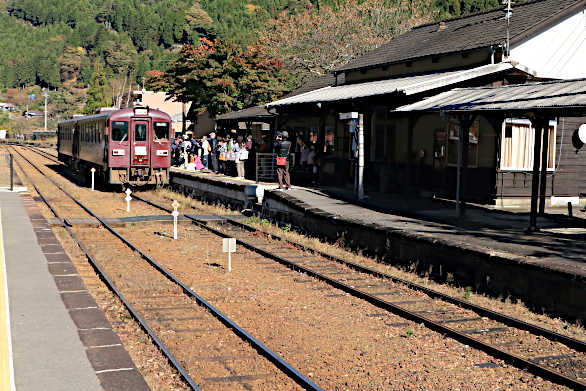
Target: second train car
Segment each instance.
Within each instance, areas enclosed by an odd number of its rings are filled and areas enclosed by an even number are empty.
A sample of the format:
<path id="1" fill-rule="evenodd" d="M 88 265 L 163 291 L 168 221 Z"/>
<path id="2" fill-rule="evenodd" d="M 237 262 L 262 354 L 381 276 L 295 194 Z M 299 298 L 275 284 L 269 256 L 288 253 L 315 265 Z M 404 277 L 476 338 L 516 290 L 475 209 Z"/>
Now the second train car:
<path id="1" fill-rule="evenodd" d="M 87 180 L 90 176 L 90 169 L 95 168 L 95 175 L 100 182 L 107 184 L 117 184 L 137 186 L 151 184 L 169 184 L 170 153 L 172 132 L 170 116 L 164 112 L 146 107 L 135 107 L 101 112 L 94 115 L 83 116 L 59 122 L 58 127 L 58 158 L 74 171 L 78 172 Z"/>

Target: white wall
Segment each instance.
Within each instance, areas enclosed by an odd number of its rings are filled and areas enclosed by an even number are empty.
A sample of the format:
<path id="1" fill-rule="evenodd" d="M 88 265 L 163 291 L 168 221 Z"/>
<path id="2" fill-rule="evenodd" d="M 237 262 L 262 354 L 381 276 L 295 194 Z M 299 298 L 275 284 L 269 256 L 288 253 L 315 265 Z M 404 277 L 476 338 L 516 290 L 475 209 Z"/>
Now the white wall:
<path id="1" fill-rule="evenodd" d="M 557 78 L 561 79 L 586 78 L 586 11 L 583 9 L 552 26 L 546 30 L 512 47 L 510 58 L 536 72 L 538 77 Z M 515 23 L 514 8 L 511 23 Z"/>

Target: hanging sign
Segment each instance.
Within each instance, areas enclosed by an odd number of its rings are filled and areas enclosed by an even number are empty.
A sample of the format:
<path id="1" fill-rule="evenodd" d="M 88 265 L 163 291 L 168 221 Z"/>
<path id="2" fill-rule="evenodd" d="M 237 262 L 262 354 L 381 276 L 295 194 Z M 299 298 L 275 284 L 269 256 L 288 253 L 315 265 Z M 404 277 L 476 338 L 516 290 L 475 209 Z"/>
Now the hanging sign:
<path id="1" fill-rule="evenodd" d="M 346 113 L 339 113 L 339 119 L 342 120 L 354 119 L 358 119 L 358 112 L 348 112 Z"/>

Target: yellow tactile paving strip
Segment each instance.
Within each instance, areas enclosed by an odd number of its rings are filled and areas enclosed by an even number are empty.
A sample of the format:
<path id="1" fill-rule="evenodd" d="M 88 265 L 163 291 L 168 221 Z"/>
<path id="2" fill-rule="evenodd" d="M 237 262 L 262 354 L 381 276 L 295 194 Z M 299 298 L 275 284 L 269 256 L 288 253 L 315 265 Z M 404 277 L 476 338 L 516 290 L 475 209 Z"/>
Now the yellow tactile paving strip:
<path id="1" fill-rule="evenodd" d="M 3 229 L 1 221 L 1 211 L 0 214 L 0 391 L 15 390 L 12 357 L 9 308 L 8 301 L 8 291 L 3 242 Z"/>

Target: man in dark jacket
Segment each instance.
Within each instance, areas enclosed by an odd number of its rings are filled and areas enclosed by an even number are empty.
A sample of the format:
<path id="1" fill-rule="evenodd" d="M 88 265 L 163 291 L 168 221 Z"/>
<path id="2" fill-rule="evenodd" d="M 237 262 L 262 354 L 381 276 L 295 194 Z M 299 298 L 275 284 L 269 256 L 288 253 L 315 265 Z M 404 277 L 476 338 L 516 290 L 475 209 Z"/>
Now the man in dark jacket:
<path id="1" fill-rule="evenodd" d="M 288 134 L 285 130 L 277 133 L 274 147 L 277 160 L 277 174 L 279 185 L 279 189 L 284 190 L 282 189 L 288 190 L 291 186 L 290 182 L 289 165 L 289 154 L 291 146 L 291 142 L 288 139 Z M 283 175 L 285 180 L 285 187 L 284 189 L 283 182 Z M 280 164 L 278 163 L 283 162 Z"/>
<path id="2" fill-rule="evenodd" d="M 210 153 L 212 170 L 214 173 L 218 173 L 218 158 L 219 150 L 218 152 L 219 146 L 218 141 L 217 141 L 215 132 L 210 132 L 208 141 L 211 148 Z"/>

